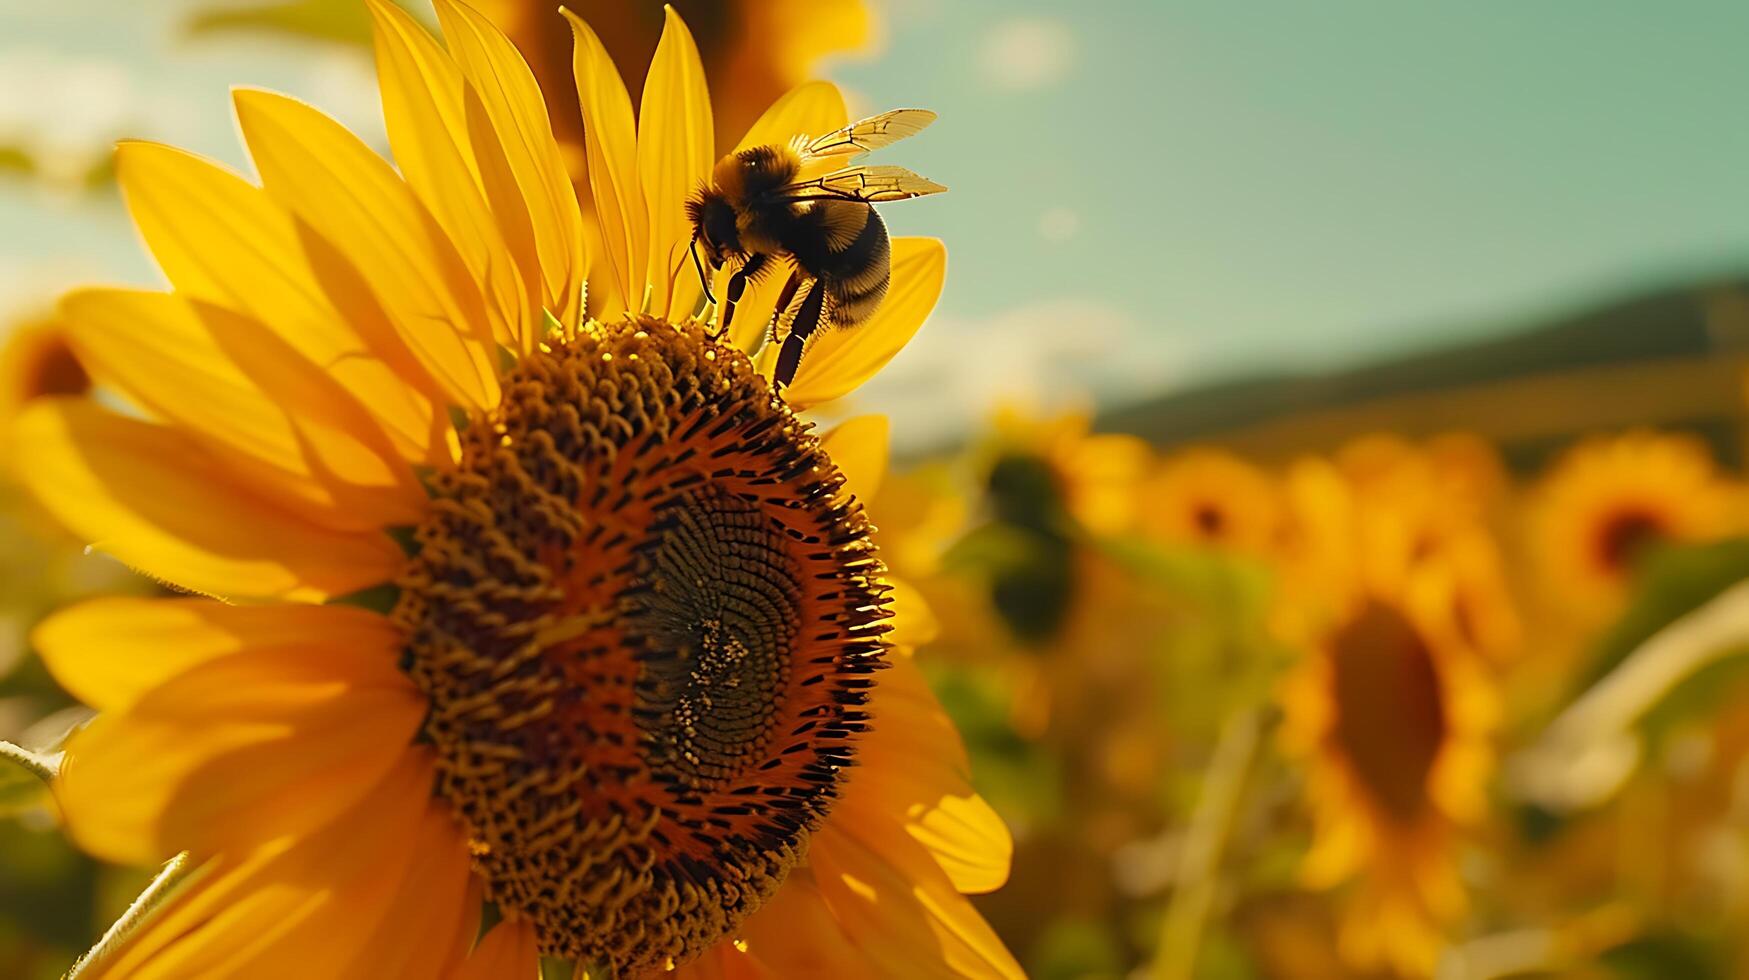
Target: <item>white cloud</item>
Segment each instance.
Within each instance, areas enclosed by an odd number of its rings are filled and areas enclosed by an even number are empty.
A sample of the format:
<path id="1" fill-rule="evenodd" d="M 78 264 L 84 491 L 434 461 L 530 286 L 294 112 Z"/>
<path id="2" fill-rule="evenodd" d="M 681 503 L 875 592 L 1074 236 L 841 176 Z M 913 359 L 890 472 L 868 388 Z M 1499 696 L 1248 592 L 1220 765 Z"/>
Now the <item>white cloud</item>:
<path id="1" fill-rule="evenodd" d="M 1018 307 L 975 318 L 936 316 L 873 381 L 854 395 L 857 410 L 879 411 L 893 416 L 895 440 L 900 447 L 922 448 L 961 436 L 984 422 L 997 405 L 1007 402 L 1044 406 L 1085 403 L 1113 404 L 1166 389 L 1183 376 L 1190 356 L 1180 336 L 1149 328 L 1128 313 L 1092 300 L 1065 299 Z"/>
<path id="2" fill-rule="evenodd" d="M 75 181 L 106 152 L 133 112 L 138 87 L 125 66 L 113 60 L 91 56 L 65 56 L 45 48 L 18 47 L 0 51 L 0 142 L 26 147 L 51 180 Z"/>
<path id="3" fill-rule="evenodd" d="M 1074 68 L 1079 52 L 1077 39 L 1068 25 L 1058 20 L 1039 17 L 1017 17 L 1000 22 L 984 37 L 979 56 L 979 69 L 986 83 L 999 91 L 1022 92 L 1038 90 L 1060 83 Z"/>

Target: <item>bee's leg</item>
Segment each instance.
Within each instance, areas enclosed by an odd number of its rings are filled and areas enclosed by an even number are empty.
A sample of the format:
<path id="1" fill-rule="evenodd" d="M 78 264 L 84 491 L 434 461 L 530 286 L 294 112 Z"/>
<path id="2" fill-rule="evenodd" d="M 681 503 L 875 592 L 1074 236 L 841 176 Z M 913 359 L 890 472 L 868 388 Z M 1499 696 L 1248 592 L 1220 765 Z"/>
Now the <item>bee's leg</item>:
<path id="1" fill-rule="evenodd" d="M 786 282 L 777 299 L 767 330 L 769 342 L 777 342 L 777 330 L 794 299 L 803 279 L 803 273 L 798 268 Z"/>
<path id="2" fill-rule="evenodd" d="M 749 279 L 758 275 L 767 258 L 764 253 L 755 253 L 730 277 L 727 287 L 724 306 L 719 329 L 723 335 L 727 336 L 735 314 L 736 305 L 744 294 Z"/>
<path id="3" fill-rule="evenodd" d="M 779 388 L 785 387 L 794 379 L 807 340 L 819 326 L 823 309 L 825 289 L 817 279 L 803 299 L 800 309 L 780 350 L 773 375 L 774 385 Z"/>

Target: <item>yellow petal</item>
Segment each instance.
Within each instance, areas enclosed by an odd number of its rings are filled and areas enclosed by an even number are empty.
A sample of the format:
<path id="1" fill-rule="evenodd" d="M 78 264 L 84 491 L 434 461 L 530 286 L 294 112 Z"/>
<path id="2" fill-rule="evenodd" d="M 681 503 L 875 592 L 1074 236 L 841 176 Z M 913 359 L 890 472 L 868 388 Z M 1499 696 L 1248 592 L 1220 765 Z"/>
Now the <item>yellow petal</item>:
<path id="1" fill-rule="evenodd" d="M 480 410 L 497 403 L 497 351 L 479 291 L 453 245 L 411 190 L 381 158 L 331 118 L 295 99 L 263 91 L 238 90 L 233 95 L 240 126 L 268 193 L 286 209 L 312 226 L 357 272 L 394 323 L 406 345 L 452 403 Z"/>
<path id="2" fill-rule="evenodd" d="M 845 477 L 845 489 L 865 505 L 875 496 L 885 475 L 889 455 L 890 423 L 885 415 L 864 415 L 847 420 L 824 435 L 821 440 L 822 446 Z"/>
<path id="3" fill-rule="evenodd" d="M 819 890 L 812 868 L 804 865 L 793 870 L 774 896 L 743 923 L 740 932 L 747 949 L 743 959 L 750 959 L 758 970 L 750 970 L 726 950 L 716 956 L 716 962 L 696 970 L 683 966 L 680 980 L 716 980 L 708 966 L 726 964 L 740 972 L 722 971 L 725 979 L 749 975 L 757 978 L 830 977 L 834 980 L 878 980 L 885 977 L 914 975 L 909 971 L 887 973 L 857 948 Z"/>
<path id="4" fill-rule="evenodd" d="M 388 0 L 367 0 L 373 20 L 379 83 L 388 138 L 401 173 L 456 246 L 471 275 L 481 284 L 497 342 L 516 350 L 530 349 L 542 304 L 538 281 L 525 287 L 516 263 L 508 261 L 506 246 L 490 213 L 470 147 L 464 107 L 462 72 L 436 42 L 409 14 Z M 532 256 L 525 268 L 538 269 Z"/>
<path id="5" fill-rule="evenodd" d="M 737 151 L 754 146 L 787 143 L 797 135 L 821 135 L 843 127 L 848 122 L 844 99 L 835 84 L 823 81 L 811 81 L 798 86 L 774 102 L 749 129 L 737 147 Z"/>
<path id="6" fill-rule="evenodd" d="M 687 251 L 691 230 L 684 203 L 706 181 L 715 158 L 712 113 L 703 67 L 694 39 L 672 6 L 666 6 L 664 29 L 644 85 L 638 118 L 637 151 L 639 176 L 648 211 L 649 241 L 648 275 L 652 285 L 652 315 L 684 317 L 695 309 L 701 291 Z"/>
<path id="7" fill-rule="evenodd" d="M 33 629 L 32 644 L 57 682 L 80 701 L 103 712 L 125 708 L 148 691 L 197 664 L 248 649 L 279 650 L 323 645 L 364 652 L 393 650 L 401 636 L 389 619 L 352 606 L 289 604 L 233 605 L 208 599 L 156 599 L 105 596 L 57 611 Z"/>
<path id="8" fill-rule="evenodd" d="M 539 971 L 538 939 L 532 925 L 526 920 L 504 920 L 489 930 L 466 960 L 448 975 L 448 980 L 535 980 Z"/>
<path id="9" fill-rule="evenodd" d="M 449 855 L 418 853 L 435 803 L 428 790 L 434 773 L 427 753 L 413 752 L 371 793 L 321 832 L 248 854 L 228 855 L 209 863 L 91 976 L 135 980 L 169 980 L 192 977 L 247 977 L 280 980 L 314 977 L 381 980 L 369 972 L 385 960 L 386 947 L 401 949 L 424 944 L 451 949 L 455 937 L 441 934 L 442 925 L 455 918 L 420 901 L 398 907 L 415 863 L 430 862 L 440 881 L 468 877 L 468 864 Z"/>
<path id="10" fill-rule="evenodd" d="M 811 840 L 809 862 L 821 895 L 850 943 L 884 976 L 959 978 L 1024 978 L 1023 972 L 991 928 L 917 842 L 887 829 L 871 835 L 877 842 L 839 831 L 843 823 L 835 817 Z"/>
<path id="11" fill-rule="evenodd" d="M 925 848 L 959 891 L 973 893 L 993 891 L 1006 881 L 1012 858 L 1012 838 L 1004 823 L 970 785 L 964 748 L 952 722 L 928 688 L 919 668 L 908 656 L 889 657 L 890 668 L 882 673 L 870 704 L 876 724 L 859 747 L 859 756 L 833 820 L 845 833 L 863 838 L 872 846 L 882 846 L 887 829 L 898 829 Z"/>
<path id="12" fill-rule="evenodd" d="M 62 301 L 61 311 L 82 363 L 98 378 L 120 390 L 144 408 L 193 434 L 256 492 L 320 524 L 344 530 L 361 530 L 414 522 L 424 510 L 425 494 L 380 427 L 344 387 L 258 323 L 218 307 L 206 306 L 201 314 L 173 294 L 103 288 L 73 293 Z M 249 373 L 226 352 L 233 352 L 253 370 Z"/>
<path id="13" fill-rule="evenodd" d="M 901 579 L 892 578 L 887 581 L 891 588 L 889 609 L 893 612 L 892 631 L 886 638 L 896 646 L 909 650 L 932 643 L 940 635 L 940 622 L 920 591 Z"/>
<path id="14" fill-rule="evenodd" d="M 392 977 L 437 978 L 462 961 L 465 949 L 478 932 L 481 905 L 476 876 L 456 871 L 470 867 L 471 857 L 466 833 L 447 806 L 434 798 L 410 833 L 415 839 L 412 861 L 395 895 L 391 899 L 380 941 L 366 943 L 360 957 L 350 965 L 345 976 L 368 980 L 384 980 Z M 539 980 L 533 971 L 523 975 L 526 980 Z"/>
<path id="15" fill-rule="evenodd" d="M 598 37 L 581 19 L 566 9 L 574 34 L 573 71 L 582 109 L 588 176 L 592 197 L 615 284 L 627 309 L 641 309 L 645 290 L 649 233 L 647 208 L 639 180 L 636 128 L 631 101 L 617 68 Z M 604 307 L 600 315 L 611 316 L 621 311 Z"/>
<path id="16" fill-rule="evenodd" d="M 673 972 L 673 980 L 772 980 L 784 976 L 828 976 L 850 980 L 850 974 L 817 968 L 801 972 L 782 973 L 773 971 L 740 947 L 746 945 L 746 939 L 720 941 L 693 960 L 676 968 Z"/>
<path id="17" fill-rule="evenodd" d="M 188 849 L 200 858 L 226 852 L 240 852 L 284 836 L 314 833 L 374 787 L 411 746 L 427 704 L 396 665 L 397 647 L 393 640 L 375 649 L 349 649 L 316 640 L 273 648 L 251 648 L 196 664 L 147 692 L 125 709 L 104 713 L 69 741 L 67 759 L 55 788 L 72 836 L 89 852 L 119 863 L 146 864 Z"/>
<path id="18" fill-rule="evenodd" d="M 924 238 L 898 238 L 893 241 L 891 290 L 870 320 L 852 329 L 824 331 L 813 339 L 802 359 L 793 383 L 785 391 L 786 402 L 799 409 L 844 396 L 874 375 L 911 340 L 934 307 L 940 295 L 945 276 L 946 252 L 940 240 Z"/>
<path id="19" fill-rule="evenodd" d="M 88 402 L 45 400 L 25 410 L 12 432 L 24 482 L 57 519 L 97 549 L 166 582 L 207 594 L 316 600 L 352 592 L 392 579 L 404 561 L 401 551 L 384 533 L 343 533 L 312 524 L 251 494 L 186 436 L 172 429 L 116 415 Z"/>
<path id="20" fill-rule="evenodd" d="M 523 265 L 523 277 L 542 283 L 545 306 L 564 324 L 577 324 L 581 309 L 581 294 L 586 268 L 578 203 L 537 82 L 524 59 L 512 44 L 487 18 L 458 0 L 437 0 L 435 5 L 446 42 L 475 100 L 469 108 L 468 131 L 479 160 L 494 214 L 500 217 L 506 241 L 529 233 L 535 250 L 535 266 Z M 489 142 L 492 160 L 504 166 L 485 166 Z"/>
<path id="21" fill-rule="evenodd" d="M 413 462 L 432 462 L 432 404 L 414 386 L 431 384 L 375 302 L 347 304 L 344 317 L 329 301 L 310 266 L 292 219 L 261 190 L 215 163 L 168 146 L 125 141 L 117 149 L 117 177 L 135 223 L 171 283 L 184 295 L 233 308 L 274 327 L 282 337 L 352 391 L 377 417 L 403 457 Z"/>

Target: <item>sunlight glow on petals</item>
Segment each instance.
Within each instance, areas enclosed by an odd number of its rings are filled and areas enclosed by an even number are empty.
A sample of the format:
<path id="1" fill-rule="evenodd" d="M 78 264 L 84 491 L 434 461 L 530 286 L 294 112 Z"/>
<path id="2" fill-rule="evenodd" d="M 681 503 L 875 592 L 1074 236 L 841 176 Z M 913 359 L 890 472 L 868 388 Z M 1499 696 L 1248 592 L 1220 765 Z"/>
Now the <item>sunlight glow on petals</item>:
<path id="1" fill-rule="evenodd" d="M 455 916 L 419 901 L 409 907 L 395 908 L 415 860 L 440 864 L 439 875 L 466 877 L 466 861 L 447 862 L 416 850 L 425 838 L 419 831 L 435 804 L 426 789 L 433 776 L 429 757 L 412 751 L 375 790 L 320 833 L 243 855 L 221 857 L 203 869 L 91 976 L 159 980 L 188 976 L 320 977 L 367 980 L 370 968 L 386 949 L 428 944 L 450 949 L 453 937 L 438 935 L 437 923 L 457 921 Z M 439 888 L 433 894 L 456 895 L 455 889 Z"/>
<path id="2" fill-rule="evenodd" d="M 539 88 L 529 66 L 509 40 L 483 15 L 457 0 L 436 0 L 435 5 L 445 39 L 478 103 L 469 107 L 469 129 L 477 151 L 489 145 L 498 153 L 520 197 L 512 200 L 502 180 L 492 180 L 493 168 L 481 161 L 493 212 L 505 223 L 504 237 L 511 240 L 526 226 L 531 232 L 539 266 L 522 268 L 523 278 L 542 282 L 546 307 L 563 323 L 574 324 L 579 320 L 581 291 L 586 270 L 579 206 Z M 523 349 L 532 349 L 532 335 Z M 493 138 L 487 140 L 487 122 Z"/>
<path id="3" fill-rule="evenodd" d="M 117 147 L 117 177 L 133 221 L 172 285 L 187 296 L 223 305 L 258 319 L 341 382 L 375 415 L 403 458 L 411 462 L 431 462 L 432 405 L 415 387 L 431 382 L 376 304 L 350 304 L 342 317 L 318 283 L 305 252 L 312 242 L 302 241 L 291 217 L 260 189 L 217 163 L 166 145 L 126 140 Z"/>
<path id="4" fill-rule="evenodd" d="M 648 208 L 640 187 L 636 127 L 631 100 L 617 69 L 599 38 L 582 19 L 565 9 L 574 33 L 573 69 L 582 107 L 589 186 L 608 258 L 625 309 L 641 308 L 645 290 L 647 254 L 649 237 Z M 605 308 L 598 315 L 609 318 L 622 310 Z"/>
<path id="5" fill-rule="evenodd" d="M 350 534 L 319 527 L 263 501 L 240 486 L 187 436 L 172 429 L 117 415 L 88 402 L 47 400 L 29 408 L 13 427 L 14 449 L 33 461 L 23 474 L 24 481 L 56 518 L 96 549 L 161 580 L 205 594 L 315 600 L 346 594 L 392 579 L 404 561 L 400 548 L 384 533 Z"/>
<path id="6" fill-rule="evenodd" d="M 460 70 L 430 35 L 410 15 L 387 0 L 367 0 L 373 22 L 378 74 L 385 122 L 396 165 L 420 199 L 447 232 L 473 277 L 481 283 L 495 338 L 516 349 L 538 323 L 539 298 L 524 286 L 515 264 L 496 260 L 506 249 L 483 193 L 479 171 L 470 152 L 464 105 L 464 82 Z"/>
<path id="7" fill-rule="evenodd" d="M 638 118 L 637 163 L 649 217 L 649 254 L 647 267 L 652 286 L 652 315 L 677 317 L 692 312 L 701 292 L 684 247 L 692 234 L 684 203 L 707 178 L 715 160 L 712 112 L 704 72 L 696 44 L 677 13 L 667 6 L 665 26 L 645 82 Z"/>
<path id="8" fill-rule="evenodd" d="M 848 117 L 842 93 L 834 83 L 823 81 L 811 81 L 796 87 L 777 100 L 756 120 L 736 147 L 737 151 L 760 145 L 788 143 L 792 138 L 801 135 L 818 136 L 847 125 Z"/>
<path id="9" fill-rule="evenodd" d="M 416 358 L 454 404 L 486 409 L 497 402 L 497 355 L 477 285 L 469 277 L 458 254 L 429 213 L 389 164 L 334 120 L 300 101 L 265 91 L 235 90 L 234 101 L 243 135 L 269 194 L 309 224 L 361 274 Z"/>
<path id="10" fill-rule="evenodd" d="M 821 331 L 809 344 L 793 382 L 785 392 L 786 401 L 800 409 L 847 395 L 878 372 L 916 335 L 939 298 L 945 278 L 946 251 L 939 239 L 903 237 L 893 240 L 892 287 L 881 306 L 867 322 L 851 329 Z"/>
<path id="11" fill-rule="evenodd" d="M 399 632 L 388 618 L 354 606 L 283 604 L 235 605 L 204 598 L 150 598 L 117 596 L 93 599 L 54 613 L 32 630 L 32 644 L 57 682 L 82 703 L 100 710 L 122 709 L 157 686 L 198 663 L 249 649 L 325 646 L 354 651 L 360 657 L 377 657 L 390 663 L 398 656 Z"/>
<path id="12" fill-rule="evenodd" d="M 196 308 L 172 294 L 124 289 L 87 289 L 68 295 L 60 307 L 83 364 L 150 412 L 172 421 L 201 440 L 260 493 L 326 526 L 357 531 L 414 520 L 424 509 L 424 493 L 373 420 L 344 387 L 262 325 L 218 307 Z M 230 354 L 249 362 L 252 377 Z"/>
<path id="13" fill-rule="evenodd" d="M 320 643 L 251 649 L 199 663 L 152 689 L 126 708 L 102 714 L 69 742 L 69 762 L 55 788 L 73 834 L 84 849 L 114 862 L 141 864 L 164 860 L 186 848 L 201 856 L 250 849 L 283 836 L 312 834 L 370 790 L 409 748 L 426 706 L 393 658 Z"/>

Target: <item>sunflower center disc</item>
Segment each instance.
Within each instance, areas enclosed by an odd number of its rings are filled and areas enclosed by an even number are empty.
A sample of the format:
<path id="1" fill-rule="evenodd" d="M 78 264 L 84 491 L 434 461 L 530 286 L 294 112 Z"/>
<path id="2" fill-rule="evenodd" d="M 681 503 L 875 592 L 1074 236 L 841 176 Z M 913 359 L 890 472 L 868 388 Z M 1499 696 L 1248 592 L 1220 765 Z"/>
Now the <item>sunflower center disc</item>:
<path id="1" fill-rule="evenodd" d="M 740 353 L 707 340 L 700 327 L 645 320 L 557 341 L 508 373 L 501 408 L 464 430 L 460 466 L 433 478 L 433 501 L 395 615 L 408 631 L 407 670 L 431 700 L 423 736 L 437 748 L 439 793 L 469 830 L 477 867 L 503 914 L 533 921 L 545 952 L 635 975 L 684 961 L 726 936 L 773 893 L 799 859 L 849 765 L 873 672 L 882 664 L 885 600 L 868 525 L 829 458 Z"/>

